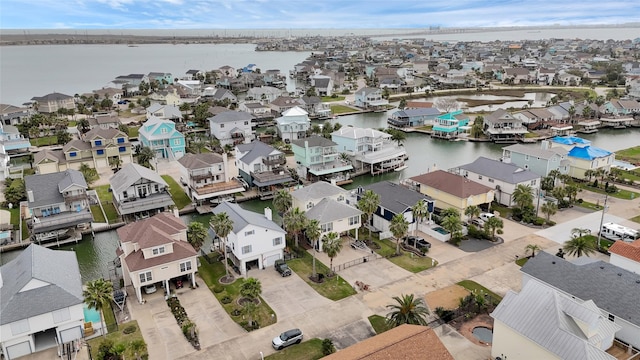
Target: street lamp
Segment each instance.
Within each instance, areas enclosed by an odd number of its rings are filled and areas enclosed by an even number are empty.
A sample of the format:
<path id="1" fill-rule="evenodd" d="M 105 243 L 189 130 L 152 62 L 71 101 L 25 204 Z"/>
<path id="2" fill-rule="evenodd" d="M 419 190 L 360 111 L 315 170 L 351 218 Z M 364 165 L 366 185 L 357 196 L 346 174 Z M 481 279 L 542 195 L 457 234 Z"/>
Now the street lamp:
<path id="1" fill-rule="evenodd" d="M 608 193 L 606 193 L 604 202 L 603 207 L 600 224 L 598 231 L 597 244 L 597 249 L 599 250 L 600 248 L 601 232 L 603 224 L 605 212 L 606 212 L 607 208 Z"/>

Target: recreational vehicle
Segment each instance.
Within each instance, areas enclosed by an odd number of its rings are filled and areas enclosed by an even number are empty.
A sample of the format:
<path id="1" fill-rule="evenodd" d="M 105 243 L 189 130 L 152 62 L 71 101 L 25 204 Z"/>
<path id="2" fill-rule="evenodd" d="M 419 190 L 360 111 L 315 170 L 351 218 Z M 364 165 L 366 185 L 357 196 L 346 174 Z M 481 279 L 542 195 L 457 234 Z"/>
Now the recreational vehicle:
<path id="1" fill-rule="evenodd" d="M 636 240 L 640 238 L 640 234 L 637 230 L 614 223 L 611 222 L 603 224 L 601 231 L 601 235 L 605 238 L 611 240 L 623 240 L 629 242 Z"/>

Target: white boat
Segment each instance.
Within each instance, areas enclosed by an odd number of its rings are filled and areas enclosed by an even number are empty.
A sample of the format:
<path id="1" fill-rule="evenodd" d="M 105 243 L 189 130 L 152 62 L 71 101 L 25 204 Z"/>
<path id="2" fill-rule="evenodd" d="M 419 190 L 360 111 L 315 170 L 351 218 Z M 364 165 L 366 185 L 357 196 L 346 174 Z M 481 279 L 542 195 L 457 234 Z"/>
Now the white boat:
<path id="1" fill-rule="evenodd" d="M 65 237 L 66 235 L 69 231 L 69 229 L 59 229 L 61 230 L 56 230 L 54 231 L 36 234 L 35 235 L 35 239 L 39 242 L 59 239 Z"/>
<path id="2" fill-rule="evenodd" d="M 403 165 L 399 167 L 393 170 L 397 172 L 398 172 L 403 170 L 409 167 L 407 165 Z"/>

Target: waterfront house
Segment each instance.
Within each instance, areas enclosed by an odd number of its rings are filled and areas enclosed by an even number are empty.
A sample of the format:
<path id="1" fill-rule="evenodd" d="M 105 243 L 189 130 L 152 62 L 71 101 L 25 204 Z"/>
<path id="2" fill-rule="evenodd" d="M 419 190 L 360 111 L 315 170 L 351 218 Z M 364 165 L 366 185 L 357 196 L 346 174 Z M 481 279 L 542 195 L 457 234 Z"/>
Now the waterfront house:
<path id="1" fill-rule="evenodd" d="M 195 69 L 191 69 L 184 73 L 186 74 L 181 78 L 184 80 L 204 80 L 205 74 L 203 71 Z"/>
<path id="2" fill-rule="evenodd" d="M 356 169 L 362 169 L 369 168 L 372 175 L 398 169 L 404 166 L 404 162 L 407 155 L 404 147 L 396 144 L 388 133 L 368 128 L 361 128 L 349 126 L 345 126 L 335 131 L 331 135 L 332 139 L 337 145 L 337 151 L 341 153 L 345 153 L 354 160 Z"/>
<path id="3" fill-rule="evenodd" d="M 176 206 L 169 192 L 169 185 L 154 171 L 134 163 L 130 163 L 124 167 L 109 179 L 110 187 L 112 193 L 113 203 L 118 213 L 125 220 L 136 220 L 140 218 L 145 218 L 167 210 Z"/>
<path id="4" fill-rule="evenodd" d="M 571 177 L 579 179 L 585 179 L 589 178 L 585 174 L 587 170 L 597 171 L 601 169 L 608 173 L 615 160 L 615 153 L 590 145 L 590 141 L 585 139 L 573 136 L 556 136 L 550 140 L 551 147 L 560 147 L 568 150 L 567 158 L 570 162 L 569 172 L 568 173 Z"/>
<path id="5" fill-rule="evenodd" d="M 206 87 L 203 93 L 203 97 L 211 98 L 215 102 L 221 102 L 231 104 L 237 104 L 238 100 L 236 96 L 231 91 L 227 89 L 220 88 Z"/>
<path id="6" fill-rule="evenodd" d="M 341 180 L 346 179 L 347 172 L 354 168 L 349 162 L 343 160 L 337 150 L 337 144 L 330 140 L 320 136 L 315 135 L 310 137 L 292 141 L 291 143 L 296 163 L 296 170 L 299 176 L 304 179 L 317 181 L 323 179 L 329 180 L 333 178 L 337 180 Z"/>
<path id="7" fill-rule="evenodd" d="M 127 75 L 121 75 L 117 77 L 108 84 L 108 87 L 112 87 L 122 89 L 124 97 L 128 97 L 140 94 L 140 84 L 144 82 L 149 83 L 148 75 L 142 74 L 129 74 Z"/>
<path id="8" fill-rule="evenodd" d="M 150 83 L 156 82 L 160 85 L 165 85 L 170 84 L 174 82 L 174 78 L 172 74 L 171 73 L 159 72 L 150 72 L 147 74 L 147 78 Z"/>
<path id="9" fill-rule="evenodd" d="M 305 109 L 309 114 L 311 116 L 317 118 L 327 117 L 331 114 L 331 110 L 329 104 L 323 103 L 321 98 L 317 96 L 303 96 L 299 99 L 302 103 L 301 107 Z"/>
<path id="10" fill-rule="evenodd" d="M 299 98 L 295 98 L 288 96 L 280 96 L 268 104 L 273 111 L 283 116 L 285 112 L 296 107 L 301 107 L 301 108 L 305 106 L 304 102 Z"/>
<path id="11" fill-rule="evenodd" d="M 25 176 L 25 189 L 29 213 L 28 224 L 32 237 L 32 241 L 39 243 L 67 238 L 74 235 L 73 230 L 77 225 L 90 223 L 94 220 L 90 210 L 90 200 L 87 194 L 88 186 L 83 175 L 78 171 L 70 169 L 54 173 Z"/>
<path id="12" fill-rule="evenodd" d="M 391 116 L 387 119 L 387 123 L 393 126 L 402 128 L 405 127 L 417 127 L 432 124 L 437 117 L 441 114 L 437 108 L 431 107 L 418 107 L 416 108 L 408 108 L 403 110 L 399 110 L 391 114 Z"/>
<path id="13" fill-rule="evenodd" d="M 181 177 L 181 181 L 187 188 L 187 193 L 191 199 L 199 204 L 216 199 L 227 197 L 245 190 L 240 182 L 231 178 L 229 171 L 227 154 L 220 155 L 215 153 L 206 153 L 194 154 L 188 153 L 178 161 Z"/>
<path id="14" fill-rule="evenodd" d="M 501 204 L 509 207 L 514 205 L 513 193 L 518 185 L 529 186 L 534 194 L 538 194 L 540 190 L 541 176 L 512 163 L 508 163 L 483 157 L 478 157 L 475 161 L 461 166 L 455 170 L 458 174 L 475 182 L 486 186 L 495 189 L 495 201 Z"/>
<path id="15" fill-rule="evenodd" d="M 401 185 L 388 181 L 381 181 L 362 187 L 358 187 L 356 191 L 356 198 L 359 200 L 363 193 L 370 190 L 379 195 L 380 201 L 378 207 L 370 219 L 370 225 L 377 230 L 381 232 L 380 238 L 387 238 L 392 236 L 389 228 L 392 218 L 397 214 L 403 214 L 409 225 L 408 229 L 410 233 L 417 228 L 416 220 L 413 215 L 412 207 L 421 201 L 426 203 L 429 213 L 433 212 L 435 208 L 435 201 L 431 197 Z"/>
<path id="16" fill-rule="evenodd" d="M 611 99 L 603 105 L 606 113 L 611 114 L 615 116 L 627 116 L 640 113 L 640 102 L 632 99 L 625 99 L 627 100 L 619 99 Z"/>
<path id="17" fill-rule="evenodd" d="M 132 286 L 139 304 L 144 302 L 142 293 L 144 287 L 160 283 L 166 296 L 171 296 L 172 279 L 182 280 L 192 287 L 196 287 L 195 276 L 198 266 L 198 255 L 192 246 L 187 240 L 187 227 L 183 221 L 171 212 L 162 212 L 150 218 L 128 224 L 116 230 L 120 241 L 116 253 L 122 265 L 122 272 L 125 286 Z"/>
<path id="18" fill-rule="evenodd" d="M 226 240 L 226 250 L 231 261 L 242 275 L 246 276 L 249 269 L 263 269 L 273 266 L 276 260 L 284 259 L 285 238 L 286 232 L 272 220 L 271 208 L 265 208 L 265 213 L 261 214 L 246 210 L 234 203 L 224 202 L 212 210 L 212 214 L 226 213 L 234 225 Z"/>
<path id="19" fill-rule="evenodd" d="M 548 176 L 551 171 L 556 170 L 563 174 L 569 174 L 570 162 L 567 157 L 568 151 L 560 147 L 550 147 L 547 140 L 542 142 L 540 147 L 534 147 L 521 144 L 514 144 L 503 148 L 503 154 L 500 161 L 514 164 L 520 167 L 533 172 L 542 177 Z"/>
<path id="20" fill-rule="evenodd" d="M 174 122 L 182 122 L 183 115 L 178 106 L 174 105 L 166 105 L 155 103 L 149 106 L 146 110 L 146 115 L 147 119 L 151 119 L 152 117 L 156 117 L 160 119 L 166 120 L 170 120 Z"/>
<path id="21" fill-rule="evenodd" d="M 184 135 L 175 129 L 176 125 L 173 121 L 162 119 L 152 115 L 139 129 L 139 139 L 142 145 L 150 148 L 154 151 L 156 158 L 166 158 L 174 160 L 182 157 L 185 153 L 185 148 L 186 144 Z"/>
<path id="22" fill-rule="evenodd" d="M 307 136 L 307 131 L 311 128 L 311 123 L 307 112 L 298 106 L 294 106 L 294 107 L 284 112 L 280 117 L 276 118 L 276 129 L 279 137 L 284 141 L 288 143 L 292 141 L 304 138 Z"/>
<path id="23" fill-rule="evenodd" d="M 84 302 L 81 276 L 75 252 L 51 250 L 32 243 L 13 260 L 0 267 L 0 319 L 1 349 L 4 359 L 11 360 L 56 347 L 59 353 L 68 346 L 74 348 L 85 335 L 83 332 L 84 318 L 83 306 Z"/>
<path id="24" fill-rule="evenodd" d="M 495 189 L 475 182 L 463 176 L 441 170 L 437 170 L 410 178 L 409 181 L 419 192 L 428 196 L 434 200 L 437 205 L 437 209 L 442 210 L 449 208 L 457 209 L 462 215 L 468 206 L 473 205 L 486 209 L 488 209 L 495 196 Z"/>
<path id="25" fill-rule="evenodd" d="M 92 96 L 97 95 L 99 100 L 101 98 L 111 100 L 115 106 L 122 98 L 122 94 L 123 92 L 121 88 L 120 89 L 112 87 L 105 87 L 98 90 L 93 90 L 91 94 L 88 94 L 88 96 Z"/>
<path id="26" fill-rule="evenodd" d="M 334 86 L 334 83 L 331 77 L 326 75 L 313 75 L 309 78 L 312 87 L 314 87 L 318 96 L 325 96 L 330 97 L 332 94 Z"/>
<path id="27" fill-rule="evenodd" d="M 65 94 L 55 92 L 39 97 L 34 97 L 30 99 L 34 102 L 34 106 L 39 113 L 43 113 L 48 114 L 57 113 L 59 109 L 71 110 L 75 110 L 75 103 L 73 97 Z"/>
<path id="28" fill-rule="evenodd" d="M 179 80 L 176 82 L 174 82 L 174 86 L 182 90 L 186 98 L 190 98 L 194 99 L 199 97 L 202 93 L 203 89 L 203 83 L 199 80 Z"/>
<path id="29" fill-rule="evenodd" d="M 636 240 L 632 242 L 617 241 L 609 248 L 610 258 L 609 262 L 614 265 L 640 275 L 640 240 Z"/>
<path id="30" fill-rule="evenodd" d="M 251 187 L 257 187 L 261 199 L 265 200 L 273 197 L 275 191 L 292 183 L 293 180 L 286 166 L 286 159 L 284 153 L 258 140 L 255 140 L 248 144 L 237 144 L 235 150 L 235 160 L 239 175 Z"/>
<path id="31" fill-rule="evenodd" d="M 385 108 L 389 104 L 388 100 L 383 98 L 382 94 L 382 90 L 378 88 L 366 87 L 359 89 L 355 92 L 354 105 L 360 108 L 365 109 L 380 110 Z"/>
<path id="32" fill-rule="evenodd" d="M 210 125 L 210 134 L 219 140 L 221 146 L 243 144 L 251 142 L 254 138 L 254 133 L 252 129 L 252 122 L 255 118 L 249 113 L 241 111 L 225 111 L 207 119 Z"/>
<path id="33" fill-rule="evenodd" d="M 95 114 L 91 117 L 87 117 L 87 121 L 91 130 L 98 127 L 105 129 L 113 128 L 118 129 L 121 124 L 122 124 L 120 118 L 112 113 L 107 113 L 105 114 Z M 83 128 L 79 125 L 76 127 L 80 130 Z"/>
<path id="34" fill-rule="evenodd" d="M 127 134 L 115 128 L 105 128 L 98 127 L 80 136 L 84 143 L 90 145 L 91 155 L 95 168 L 116 167 L 114 164 L 119 163 L 118 167 L 133 162 L 132 155 L 132 145 L 129 141 Z M 66 150 L 63 149 L 66 157 L 68 154 L 68 159 L 72 159 L 70 148 Z M 82 148 L 76 150 L 82 152 Z"/>
<path id="35" fill-rule="evenodd" d="M 0 123 L 0 153 L 8 155 L 16 155 L 23 154 L 27 153 L 31 145 L 30 140 L 26 138 L 19 132 L 18 128 L 12 125 L 7 125 L 3 123 Z"/>
<path id="36" fill-rule="evenodd" d="M 544 108 L 531 108 L 513 113 L 514 118 L 521 120 L 524 125 L 531 129 L 538 127 L 538 128 L 542 128 L 543 124 L 554 120 L 556 115 L 548 110 Z"/>
<path id="37" fill-rule="evenodd" d="M 5 104 L 0 104 L 0 121 L 5 125 L 16 125 L 20 124 L 29 119 L 35 112 L 32 108 L 26 107 L 19 107 L 11 105 Z"/>
<path id="38" fill-rule="evenodd" d="M 270 107 L 259 102 L 243 102 L 238 107 L 239 111 L 245 112 L 251 114 L 258 123 L 265 120 L 269 120 L 273 119 L 272 110 Z"/>
<path id="39" fill-rule="evenodd" d="M 525 359 L 613 360 L 617 358 L 606 352 L 613 344 L 615 334 L 621 327 L 605 318 L 594 301 L 577 299 L 536 281 L 528 281 L 519 293 L 510 290 L 490 316 L 494 319 L 491 346 L 491 358 L 509 359 L 513 358 Z"/>
<path id="40" fill-rule="evenodd" d="M 440 115 L 433 121 L 432 136 L 435 137 L 449 139 L 453 139 L 459 136 L 459 134 L 466 132 L 470 120 L 468 115 L 464 114 L 462 110 L 455 111 Z"/>
<path id="41" fill-rule="evenodd" d="M 237 77 L 237 70 L 231 66 L 225 65 L 218 68 L 218 71 L 220 71 L 220 73 L 226 76 L 233 77 Z"/>
<path id="42" fill-rule="evenodd" d="M 638 311 L 638 300 L 640 296 L 640 275 L 601 260 L 595 261 L 579 261 L 580 258 L 572 262 L 542 251 L 533 257 L 521 268 L 523 288 L 529 281 L 538 281 L 575 299 L 583 301 L 592 300 L 598 307 L 602 315 L 622 328 L 616 333 L 615 338 L 636 348 L 640 348 L 640 311 Z"/>
<path id="43" fill-rule="evenodd" d="M 522 120 L 515 118 L 514 116 L 502 109 L 499 109 L 484 117 L 483 126 L 484 133 L 493 141 L 499 143 L 511 143 L 521 140 L 528 132 L 526 128 L 523 124 Z"/>
<path id="44" fill-rule="evenodd" d="M 264 86 L 260 87 L 250 88 L 247 93 L 245 100 L 250 101 L 258 101 L 265 105 L 270 103 L 274 101 L 279 97 L 287 94 L 286 89 L 282 89 L 270 86 Z"/>

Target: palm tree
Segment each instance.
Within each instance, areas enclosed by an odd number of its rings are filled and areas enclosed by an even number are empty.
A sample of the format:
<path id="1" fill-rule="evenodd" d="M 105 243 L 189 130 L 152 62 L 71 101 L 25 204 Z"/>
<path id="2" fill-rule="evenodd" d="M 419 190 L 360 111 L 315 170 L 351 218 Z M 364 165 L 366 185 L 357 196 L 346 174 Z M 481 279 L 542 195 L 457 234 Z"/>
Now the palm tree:
<path id="1" fill-rule="evenodd" d="M 541 210 L 546 216 L 546 221 L 549 222 L 550 220 L 550 216 L 554 215 L 557 211 L 558 209 L 557 205 L 553 202 L 546 202 L 541 206 Z"/>
<path id="2" fill-rule="evenodd" d="M 147 349 L 147 345 L 143 339 L 137 339 L 130 342 L 129 343 L 129 348 L 134 352 L 134 356 L 135 356 L 137 360 L 141 360 L 142 358 L 139 354 L 146 353 Z"/>
<path id="3" fill-rule="evenodd" d="M 251 300 L 257 299 L 261 295 L 262 291 L 261 282 L 254 278 L 247 278 L 242 284 L 240 288 L 240 295 Z"/>
<path id="4" fill-rule="evenodd" d="M 189 224 L 187 231 L 187 240 L 193 247 L 198 253 L 205 241 L 207 234 L 207 230 L 203 224 L 199 222 L 194 221 Z"/>
<path id="5" fill-rule="evenodd" d="M 389 328 L 393 328 L 405 324 L 419 325 L 426 326 L 427 322 L 426 317 L 429 313 L 428 309 L 424 305 L 423 301 L 419 298 L 414 298 L 414 294 L 406 295 L 402 294 L 401 297 L 392 297 L 397 302 L 386 307 L 392 310 L 386 317 L 386 323 Z"/>
<path id="6" fill-rule="evenodd" d="M 460 237 L 460 233 L 463 227 L 459 216 L 452 215 L 448 215 L 442 220 L 441 225 L 444 229 L 448 231 L 451 235 L 452 240 L 456 240 Z"/>
<path id="7" fill-rule="evenodd" d="M 574 203 L 576 201 L 577 193 L 583 190 L 576 185 L 574 184 L 570 184 L 565 187 L 565 189 L 566 193 L 572 203 Z"/>
<path id="8" fill-rule="evenodd" d="M 357 203 L 357 208 L 363 212 L 365 216 L 366 221 L 362 223 L 363 227 L 365 223 L 368 224 L 372 215 L 377 209 L 380 203 L 380 196 L 371 190 L 368 190 L 363 193 L 361 197 Z M 369 239 L 371 236 L 371 231 L 369 228 Z"/>
<path id="9" fill-rule="evenodd" d="M 588 256 L 593 253 L 595 253 L 596 249 L 593 243 L 589 238 L 585 236 L 575 237 L 568 241 L 564 243 L 563 249 L 567 254 L 572 255 L 578 257 L 584 256 Z"/>
<path id="10" fill-rule="evenodd" d="M 427 202 L 420 200 L 412 207 L 413 218 L 414 217 L 416 221 L 416 226 L 414 230 L 414 234 L 418 227 L 422 222 L 424 218 L 429 214 Z"/>
<path id="11" fill-rule="evenodd" d="M 257 308 L 256 304 L 252 301 L 248 301 L 243 304 L 242 313 L 248 317 L 248 324 L 252 326 L 253 328 L 253 317 L 254 317 L 257 310 Z"/>
<path id="12" fill-rule="evenodd" d="M 146 167 L 150 169 L 154 169 L 153 168 L 151 164 L 151 160 L 154 159 L 155 155 L 154 151 L 149 147 L 145 146 L 142 146 L 139 151 L 137 157 L 138 164 L 144 167 Z"/>
<path id="13" fill-rule="evenodd" d="M 460 217 L 460 212 L 455 208 L 451 207 L 449 208 L 443 209 L 440 214 L 441 217 L 444 218 L 451 216 L 455 217 L 459 219 Z"/>
<path id="14" fill-rule="evenodd" d="M 520 209 L 523 210 L 529 205 L 533 205 L 533 195 L 531 186 L 527 185 L 520 184 L 516 186 L 516 187 L 512 195 L 513 200 Z"/>
<path id="15" fill-rule="evenodd" d="M 525 253 L 527 253 L 531 252 L 531 256 L 532 258 L 535 257 L 537 250 L 538 252 L 541 250 L 540 246 L 539 246 L 535 244 L 528 244 L 525 248 Z"/>
<path id="16" fill-rule="evenodd" d="M 233 221 L 231 220 L 226 212 L 221 212 L 213 215 L 210 221 L 210 225 L 213 230 L 218 237 L 223 239 L 224 243 L 223 250 L 225 261 L 225 265 L 224 263 L 226 273 L 225 278 L 229 279 L 229 272 L 227 264 L 227 252 L 226 248 L 227 244 L 227 237 L 233 229 Z"/>
<path id="17" fill-rule="evenodd" d="M 497 217 L 498 216 L 493 216 L 488 219 L 485 223 L 485 229 L 491 233 L 493 239 L 495 240 L 495 234 L 498 229 L 503 229 L 504 225 L 503 220 Z"/>
<path id="18" fill-rule="evenodd" d="M 334 232 L 331 232 L 324 235 L 322 242 L 323 242 L 323 250 L 327 255 L 330 259 L 330 271 L 333 272 L 333 265 L 332 265 L 334 257 L 336 257 L 342 249 L 342 243 L 340 238 L 338 234 Z"/>
<path id="19" fill-rule="evenodd" d="M 109 165 L 117 171 L 120 170 L 121 164 L 122 166 L 122 159 L 121 161 L 120 157 L 111 157 L 109 160 Z"/>
<path id="20" fill-rule="evenodd" d="M 291 208 L 292 204 L 292 196 L 290 192 L 285 189 L 279 189 L 276 193 L 272 202 L 275 210 L 282 218 L 285 213 Z"/>
<path id="21" fill-rule="evenodd" d="M 470 218 L 470 221 L 479 216 L 481 212 L 481 210 L 478 206 L 474 205 L 470 205 L 465 208 L 464 214 Z"/>
<path id="22" fill-rule="evenodd" d="M 86 288 L 83 292 L 84 301 L 87 305 L 89 309 L 95 309 L 100 315 L 101 324 L 104 324 L 102 310 L 110 306 L 111 301 L 113 301 L 113 286 L 111 282 L 103 279 L 97 279 L 97 280 L 86 282 Z M 103 325 L 102 332 L 103 338 L 106 334 L 106 326 Z"/>
<path id="23" fill-rule="evenodd" d="M 590 183 L 592 176 L 593 178 L 596 174 L 596 171 L 592 169 L 589 169 L 584 172 L 584 176 L 587 177 L 587 178 Z"/>
<path id="24" fill-rule="evenodd" d="M 283 219 L 283 223 L 286 230 L 294 234 L 295 238 L 295 246 L 298 247 L 299 245 L 299 240 L 298 235 L 306 226 L 307 219 L 305 213 L 296 207 L 286 213 Z"/>
<path id="25" fill-rule="evenodd" d="M 586 228 L 574 228 L 571 230 L 571 234 L 573 238 L 575 238 L 582 237 L 591 233 L 591 230 Z"/>
<path id="26" fill-rule="evenodd" d="M 313 247 L 313 251 L 312 256 L 313 254 L 312 269 L 312 278 L 317 278 L 316 267 L 316 255 L 317 243 L 321 235 L 320 225 L 319 221 L 315 219 L 310 219 L 307 223 L 305 230 L 305 234 L 307 239 L 311 241 Z"/>
<path id="27" fill-rule="evenodd" d="M 402 213 L 397 213 L 399 214 L 394 215 L 389 225 L 389 229 L 393 235 L 396 239 L 396 254 L 400 254 L 400 239 L 406 236 L 408 229 L 409 224 Z"/>

